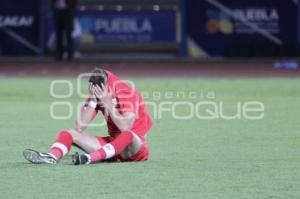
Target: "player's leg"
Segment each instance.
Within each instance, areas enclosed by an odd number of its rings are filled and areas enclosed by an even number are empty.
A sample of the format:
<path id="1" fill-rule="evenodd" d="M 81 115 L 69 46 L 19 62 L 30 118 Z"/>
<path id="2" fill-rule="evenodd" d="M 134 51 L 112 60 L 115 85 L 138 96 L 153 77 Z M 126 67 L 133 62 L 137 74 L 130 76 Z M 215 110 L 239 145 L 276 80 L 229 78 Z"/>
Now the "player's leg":
<path id="1" fill-rule="evenodd" d="M 125 148 L 125 150 L 120 153 L 120 155 L 123 159 L 127 160 L 128 159 L 134 155 L 139 152 L 144 142 L 142 140 L 136 133 L 132 132 L 131 132 L 133 136 L 132 142 Z"/>
<path id="2" fill-rule="evenodd" d="M 99 139 L 101 139 L 94 136 L 89 135 L 84 132 L 82 133 L 77 132 L 75 129 L 66 129 L 62 131 L 58 134 L 57 138 L 51 147 L 49 153 L 41 153 L 37 151 L 29 149 L 26 149 L 23 153 L 24 157 L 29 161 L 33 163 L 45 163 L 56 164 L 58 159 L 60 159 L 70 151 L 72 144 L 75 144 L 81 148 L 88 153 L 95 151 L 101 148 L 101 143 Z M 103 138 L 102 142 L 104 145 L 106 143 L 104 139 Z"/>
<path id="3" fill-rule="evenodd" d="M 143 145 L 143 142 L 140 137 L 133 132 L 131 131 L 124 131 L 126 132 L 121 132 L 117 137 L 110 142 L 106 144 L 99 149 L 89 154 L 88 157 L 90 158 L 91 162 L 98 162 L 104 160 L 109 159 L 116 156 L 121 155 L 121 156 L 125 161 L 134 155 L 139 152 Z"/>
<path id="4" fill-rule="evenodd" d="M 135 132 L 132 132 L 133 136 L 133 140 L 131 144 L 129 144 L 126 148 L 120 155 L 123 160 L 128 161 L 144 161 L 148 160 L 149 154 L 149 150 L 148 145 L 144 139 L 144 137 L 142 137 L 138 136 Z"/>
<path id="5" fill-rule="evenodd" d="M 143 141 L 142 142 L 139 146 L 140 146 L 138 150 L 136 150 L 130 154 L 125 157 L 124 159 L 127 161 L 144 161 L 148 160 L 150 152 L 149 153 L 149 148 L 147 142 Z M 124 157 L 123 155 L 122 157 Z"/>
<path id="6" fill-rule="evenodd" d="M 58 160 L 68 153 L 71 148 L 73 141 L 73 137 L 67 128 L 66 130 L 62 130 L 58 135 L 57 138 L 51 147 L 49 153 L 42 153 L 31 149 L 27 149 L 23 151 L 23 154 L 25 158 L 26 159 L 32 163 L 36 164 L 43 163 L 56 164 Z"/>
<path id="7" fill-rule="evenodd" d="M 82 149 L 84 151 L 88 153 L 90 153 L 99 149 L 105 144 L 108 143 L 102 138 L 87 134 L 89 133 L 83 132 L 79 133 L 74 129 L 70 129 L 70 131 L 69 131 L 73 137 L 73 145 L 75 145 Z"/>
<path id="8" fill-rule="evenodd" d="M 52 146 L 50 152 L 48 152 L 52 154 L 58 159 L 62 158 L 65 154 L 66 155 L 70 150 L 73 143 L 83 150 L 88 153 L 90 153 L 101 148 L 101 145 L 98 139 L 94 136 L 88 134 L 84 132 L 79 133 L 74 129 L 67 129 L 60 132 L 56 140 Z"/>

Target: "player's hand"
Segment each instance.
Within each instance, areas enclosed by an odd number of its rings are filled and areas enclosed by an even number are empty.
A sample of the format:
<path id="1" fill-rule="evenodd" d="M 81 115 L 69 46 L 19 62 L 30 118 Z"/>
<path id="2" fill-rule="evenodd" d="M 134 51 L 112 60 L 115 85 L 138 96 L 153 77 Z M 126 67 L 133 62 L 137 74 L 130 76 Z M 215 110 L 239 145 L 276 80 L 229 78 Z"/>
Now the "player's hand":
<path id="1" fill-rule="evenodd" d="M 94 93 L 94 88 L 92 83 L 89 83 L 89 87 L 88 92 L 89 90 L 89 95 L 93 95 Z"/>
<path id="2" fill-rule="evenodd" d="M 88 88 L 89 94 L 89 98 L 94 101 L 97 102 L 97 99 L 95 95 L 95 87 L 91 82 L 89 85 L 89 90 Z"/>
<path id="3" fill-rule="evenodd" d="M 106 86 L 105 87 L 102 83 L 101 86 L 101 87 L 97 85 L 95 87 L 95 91 L 94 93 L 97 99 L 99 99 L 101 104 L 102 105 L 107 108 L 113 107 L 112 106 L 112 93 L 110 89 Z"/>

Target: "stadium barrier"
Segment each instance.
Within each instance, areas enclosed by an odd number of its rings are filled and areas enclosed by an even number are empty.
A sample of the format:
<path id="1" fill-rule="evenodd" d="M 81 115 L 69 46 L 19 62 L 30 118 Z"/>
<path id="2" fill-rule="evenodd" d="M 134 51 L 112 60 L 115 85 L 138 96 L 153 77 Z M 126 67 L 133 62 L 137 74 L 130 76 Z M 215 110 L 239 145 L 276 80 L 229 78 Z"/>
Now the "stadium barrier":
<path id="1" fill-rule="evenodd" d="M 290 56 L 300 56 L 300 4 L 298 0 L 268 0 L 264 1 L 258 0 L 247 1 L 233 0 L 166 0 L 162 1 L 152 0 L 101 0 L 97 1 L 89 0 L 79 0 L 77 24 L 79 28 L 73 35 L 80 41 L 80 49 L 86 52 L 124 52 L 167 53 L 179 56 L 204 57 L 267 57 Z M 53 49 L 53 36 L 52 13 L 46 0 L 29 0 L 22 2 L 15 0 L 0 0 L 0 55 L 43 55 Z"/>
<path id="2" fill-rule="evenodd" d="M 186 1 L 187 6 L 188 43 L 190 56 L 199 57 L 217 56 L 221 57 L 225 56 L 234 57 L 261 57 L 292 56 L 300 56 L 298 49 L 297 36 L 297 24 L 300 20 L 296 17 L 300 10 L 299 2 L 294 0 L 267 0 L 263 1 L 259 0 L 244 1 L 236 0 L 190 0 Z"/>
<path id="3" fill-rule="evenodd" d="M 186 52 L 184 42 L 183 23 L 179 0 L 162 1 L 162 4 L 156 1 L 151 0 L 137 1 L 133 0 L 113 1 L 100 0 L 98 1 L 86 1 L 81 1 L 78 7 L 77 18 L 80 27 L 80 50 L 86 52 L 96 52 L 100 53 L 111 52 L 124 52 L 167 53 L 177 55 L 185 56 Z M 53 26 L 51 11 L 48 22 L 48 46 L 51 52 L 54 42 L 52 38 Z"/>
<path id="4" fill-rule="evenodd" d="M 45 29 L 44 22 L 45 5 L 43 1 L 37 0 L 28 0 L 24 1 L 12 0 L 1 0 L 0 3 L 0 55 L 44 55 L 44 33 Z"/>

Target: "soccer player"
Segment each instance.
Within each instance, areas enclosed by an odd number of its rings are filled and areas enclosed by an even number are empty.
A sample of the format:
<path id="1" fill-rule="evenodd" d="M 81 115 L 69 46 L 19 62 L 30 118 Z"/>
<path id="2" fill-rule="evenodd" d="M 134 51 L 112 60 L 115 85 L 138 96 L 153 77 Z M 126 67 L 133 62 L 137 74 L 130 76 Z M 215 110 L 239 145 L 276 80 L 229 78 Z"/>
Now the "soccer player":
<path id="1" fill-rule="evenodd" d="M 42 163 L 55 164 L 70 151 L 72 145 L 80 147 L 86 154 L 80 154 L 76 152 L 72 157 L 72 161 L 75 165 L 95 163 L 103 161 L 114 161 L 118 162 L 129 161 L 144 161 L 148 159 L 149 153 L 149 149 L 145 137 L 152 125 L 152 119 L 148 113 L 142 97 L 139 91 L 130 87 L 129 85 L 122 81 L 115 75 L 109 71 L 97 68 L 91 74 L 89 80 L 89 96 L 81 110 L 75 128 L 61 130 L 56 140 L 48 153 L 43 153 L 30 149 L 24 150 L 23 154 L 26 159 L 32 163 L 37 164 Z M 89 124 L 96 116 L 101 111 L 107 123 L 109 137 L 102 137 L 89 135 L 85 130 Z"/>

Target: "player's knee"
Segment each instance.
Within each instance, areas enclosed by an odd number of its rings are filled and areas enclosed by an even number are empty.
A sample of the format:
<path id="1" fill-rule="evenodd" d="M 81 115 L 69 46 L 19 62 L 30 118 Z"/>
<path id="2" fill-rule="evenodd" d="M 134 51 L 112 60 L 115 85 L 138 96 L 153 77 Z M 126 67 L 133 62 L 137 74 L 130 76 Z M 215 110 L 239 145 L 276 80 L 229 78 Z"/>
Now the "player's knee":
<path id="1" fill-rule="evenodd" d="M 77 140 L 78 136 L 79 133 L 74 129 L 72 128 L 68 129 L 65 130 L 68 131 L 72 136 L 74 141 Z"/>
<path id="2" fill-rule="evenodd" d="M 70 128 L 69 129 L 67 128 L 65 129 L 63 129 L 59 132 L 62 133 L 67 133 L 71 135 L 74 141 L 78 136 L 77 137 L 78 132 L 74 129 Z"/>
<path id="3" fill-rule="evenodd" d="M 131 155 L 134 154 L 139 151 L 142 146 L 143 142 L 141 139 L 135 132 L 131 131 L 130 132 L 132 136 L 132 140 L 131 142 L 126 149 L 129 153 L 130 150 Z"/>
<path id="4" fill-rule="evenodd" d="M 132 131 L 130 131 L 133 137 L 132 142 L 134 145 L 141 145 L 143 142 L 139 136 L 135 133 Z"/>

